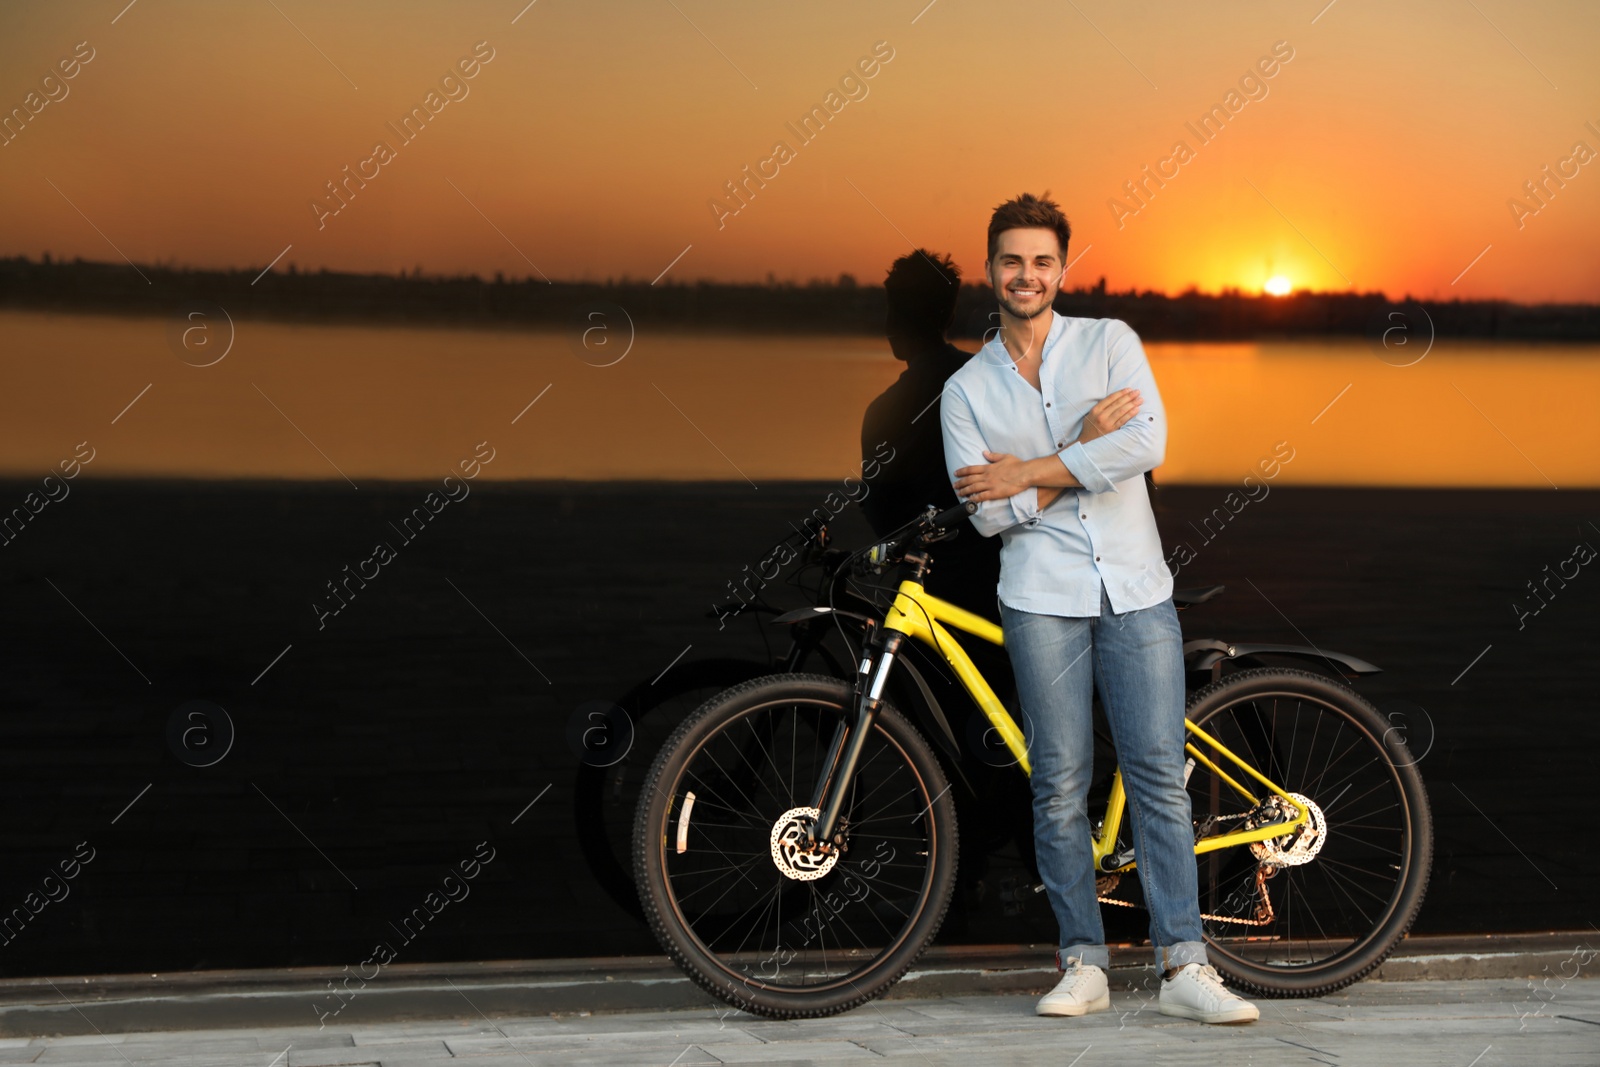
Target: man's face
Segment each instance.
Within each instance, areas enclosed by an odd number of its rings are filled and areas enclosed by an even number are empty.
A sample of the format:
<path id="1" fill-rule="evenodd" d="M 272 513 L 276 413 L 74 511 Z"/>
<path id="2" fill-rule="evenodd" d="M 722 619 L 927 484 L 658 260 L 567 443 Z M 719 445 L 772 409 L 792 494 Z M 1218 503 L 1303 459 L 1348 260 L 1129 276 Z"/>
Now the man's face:
<path id="1" fill-rule="evenodd" d="M 994 258 L 985 264 L 986 274 L 1003 309 L 1018 319 L 1031 320 L 1050 308 L 1059 289 L 1064 271 L 1061 247 L 1053 229 L 1032 227 L 1008 229 L 999 234 Z"/>

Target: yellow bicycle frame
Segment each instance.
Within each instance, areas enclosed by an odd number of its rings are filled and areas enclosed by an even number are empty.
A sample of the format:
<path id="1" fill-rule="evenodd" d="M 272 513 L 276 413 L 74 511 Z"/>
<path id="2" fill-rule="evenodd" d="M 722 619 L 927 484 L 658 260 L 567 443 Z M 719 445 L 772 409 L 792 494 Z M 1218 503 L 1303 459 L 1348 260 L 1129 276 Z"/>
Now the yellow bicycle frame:
<path id="1" fill-rule="evenodd" d="M 926 592 L 920 581 L 904 580 L 885 618 L 884 627 L 917 639 L 940 653 L 1025 772 L 1031 774 L 1025 737 L 965 650 L 947 629 L 946 624 L 1003 647 L 1003 630 L 995 623 Z M 1306 824 L 1309 816 L 1285 791 L 1213 737 L 1186 719 L 1185 726 L 1192 739 L 1197 739 L 1272 794 L 1284 799 L 1297 814 L 1294 818 L 1266 826 L 1205 837 L 1194 845 L 1197 854 L 1283 836 Z M 1120 770 L 1116 770 L 1100 834 L 1092 843 L 1096 870 L 1113 853 L 1127 806 Z M 1185 751 L 1253 807 L 1261 801 L 1191 742 L 1186 743 Z M 1134 869 L 1135 863 L 1129 862 L 1110 869 L 1121 872 Z"/>

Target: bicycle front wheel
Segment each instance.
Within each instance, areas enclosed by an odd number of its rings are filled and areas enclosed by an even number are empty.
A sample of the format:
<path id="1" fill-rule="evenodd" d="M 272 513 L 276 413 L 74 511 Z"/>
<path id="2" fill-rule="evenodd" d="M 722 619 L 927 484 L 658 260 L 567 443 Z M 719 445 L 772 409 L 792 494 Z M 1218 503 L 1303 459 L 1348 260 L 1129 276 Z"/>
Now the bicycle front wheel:
<path id="1" fill-rule="evenodd" d="M 773 1018 L 821 1017 L 848 1010 L 881 994 L 900 978 L 937 932 L 952 895 L 957 856 L 957 827 L 948 783 L 928 744 L 894 707 L 881 706 L 849 787 L 833 852 L 805 849 L 804 831 L 817 812 L 809 807 L 837 730 L 853 716 L 851 683 L 822 675 L 784 674 L 750 680 L 710 699 L 668 739 L 645 780 L 633 836 L 636 878 L 646 916 L 664 949 L 704 989 L 738 1008 Z"/>
<path id="2" fill-rule="evenodd" d="M 1292 795 L 1297 806 L 1311 809 L 1312 818 L 1305 829 L 1263 842 L 1204 853 L 1198 857 L 1200 908 L 1212 965 L 1242 987 L 1267 996 L 1316 996 L 1347 986 L 1377 968 L 1409 929 L 1421 905 L 1429 875 L 1432 847 L 1431 814 L 1421 778 L 1399 731 L 1359 694 L 1334 680 L 1301 669 L 1271 668 L 1241 671 L 1201 689 L 1189 700 L 1188 719 Z M 1194 767 L 1188 786 L 1199 838 L 1242 829 L 1265 815 L 1202 762 Z M 1202 742 L 1193 743 L 1223 771 L 1258 794 L 1262 788 Z"/>

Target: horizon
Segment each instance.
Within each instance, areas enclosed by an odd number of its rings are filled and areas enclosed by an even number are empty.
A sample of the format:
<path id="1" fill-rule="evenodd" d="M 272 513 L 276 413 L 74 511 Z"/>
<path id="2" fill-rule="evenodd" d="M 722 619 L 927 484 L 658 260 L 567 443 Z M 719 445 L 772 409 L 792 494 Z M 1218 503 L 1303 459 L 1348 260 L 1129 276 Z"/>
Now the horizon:
<path id="1" fill-rule="evenodd" d="M 665 288 L 712 287 L 774 289 L 797 288 L 883 288 L 883 281 L 864 281 L 853 276 L 847 285 L 842 279 L 848 271 L 829 279 L 824 277 L 727 280 L 700 278 L 661 279 L 658 283 L 629 277 L 585 278 L 492 277 L 475 272 L 459 273 L 431 273 L 419 264 L 409 270 L 385 271 L 338 270 L 326 268 L 302 269 L 293 261 L 284 262 L 274 268 L 295 276 L 320 275 L 378 278 L 397 281 L 476 281 L 482 284 L 591 286 L 617 288 L 658 286 Z M 1317 290 L 1296 288 L 1286 293 L 1254 292 L 1232 287 L 1209 291 L 1193 286 L 1177 292 L 1132 286 L 1116 290 L 1103 276 L 1094 283 L 1060 288 L 1060 295 L 1082 295 L 1102 291 L 1106 297 L 1179 299 L 1191 296 L 1210 298 L 1236 297 L 1267 302 L 1284 302 L 1305 298 L 1383 299 L 1392 304 L 1419 302 L 1413 293 L 1392 294 L 1381 290 Z M 1529 308 L 1548 307 L 1600 307 L 1600 300 L 1546 301 L 1523 301 L 1500 297 L 1463 297 L 1458 294 L 1429 302 L 1442 304 L 1497 303 Z M 131 266 L 126 262 L 78 257 L 69 260 L 53 256 L 47 250 L 37 259 L 27 255 L 0 255 L 0 262 L 20 260 L 34 266 L 53 267 L 76 265 L 117 268 Z M 137 264 L 142 269 L 179 273 L 256 274 L 260 265 L 209 267 L 160 261 Z M 960 279 L 960 288 L 993 291 L 987 280 Z"/>
<path id="2" fill-rule="evenodd" d="M 752 9 L 724 2 L 619 7 L 477 2 L 441 10 L 418 2 L 322 8 L 177 2 L 170 5 L 116 4 L 99 13 L 55 5 L 10 12 L 0 56 L 0 190 L 19 210 L 0 220 L 0 255 L 117 256 L 131 263 L 182 262 L 205 268 L 394 273 L 426 261 L 441 276 L 503 273 L 590 283 L 618 276 L 759 285 L 763 278 L 868 277 L 914 246 L 950 252 L 968 280 L 981 277 L 985 226 L 994 205 L 1023 191 L 1052 194 L 1075 226 L 1069 278 L 1106 276 L 1111 291 L 1374 292 L 1538 304 L 1600 300 L 1600 178 L 1584 178 L 1600 144 L 1600 72 L 1582 45 L 1600 30 L 1600 10 L 1569 0 L 1511 14 L 1484 8 L 1375 10 L 1317 0 L 1276 7 L 1176 8 L 1155 19 L 1101 4 L 1029 12 L 1026 35 L 991 13 L 923 0 L 833 11 Z M 1024 135 L 1001 114 L 1018 94 L 1031 111 Z"/>

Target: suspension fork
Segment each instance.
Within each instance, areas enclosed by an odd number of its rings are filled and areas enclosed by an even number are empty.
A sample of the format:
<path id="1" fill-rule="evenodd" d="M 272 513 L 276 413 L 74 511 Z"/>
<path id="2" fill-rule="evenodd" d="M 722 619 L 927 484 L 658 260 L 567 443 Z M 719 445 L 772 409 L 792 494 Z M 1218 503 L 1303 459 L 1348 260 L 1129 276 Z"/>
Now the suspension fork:
<path id="1" fill-rule="evenodd" d="M 809 843 L 831 843 L 862 752 L 882 703 L 882 694 L 899 648 L 906 636 L 898 631 L 878 631 L 871 635 L 855 678 L 853 715 L 837 727 L 825 765 L 826 771 L 819 782 L 811 804 L 820 813 Z"/>

